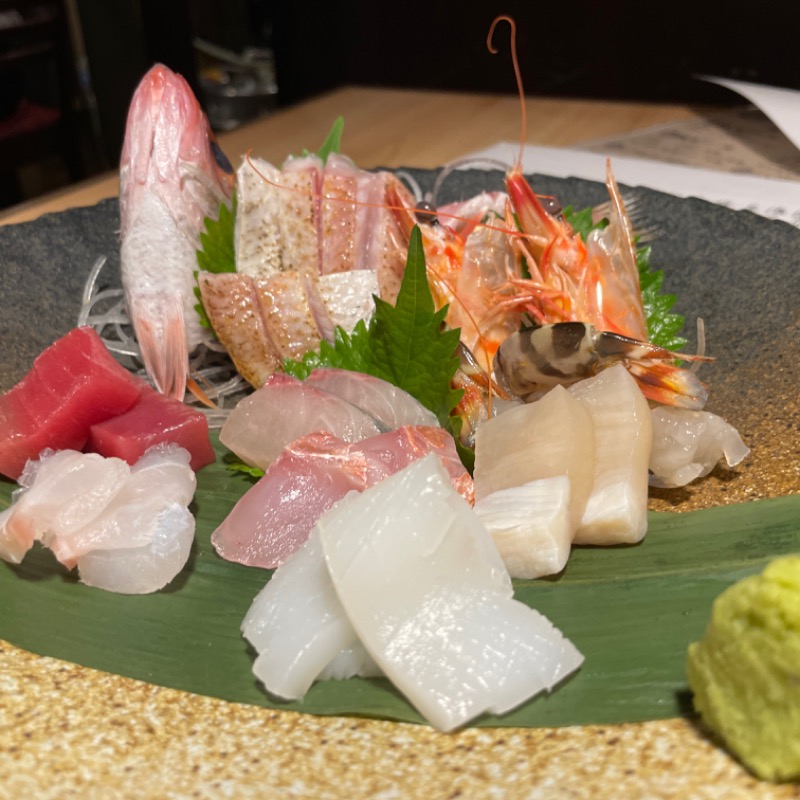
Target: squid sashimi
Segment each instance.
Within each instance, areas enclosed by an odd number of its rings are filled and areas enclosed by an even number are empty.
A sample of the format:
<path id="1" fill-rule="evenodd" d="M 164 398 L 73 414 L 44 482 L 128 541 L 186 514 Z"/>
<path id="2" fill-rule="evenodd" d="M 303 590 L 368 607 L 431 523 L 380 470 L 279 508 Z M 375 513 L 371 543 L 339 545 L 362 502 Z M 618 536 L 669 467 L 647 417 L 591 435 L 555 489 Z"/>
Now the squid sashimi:
<path id="1" fill-rule="evenodd" d="M 653 445 L 649 467 L 651 471 L 650 484 L 657 487 L 673 488 L 683 486 L 700 477 L 707 475 L 723 457 L 729 468 L 738 465 L 750 452 L 735 429 L 721 417 L 709 412 L 666 407 L 659 407 L 652 410 L 653 434 Z"/>
<path id="2" fill-rule="evenodd" d="M 354 442 L 380 433 L 380 429 L 371 417 L 356 407 L 328 393 L 305 385 L 300 381 L 283 374 L 275 374 L 260 388 L 237 404 L 220 430 L 220 441 L 247 464 L 265 469 L 278 457 L 283 449 L 293 441 L 312 432 L 325 431 L 349 442 Z"/>
<path id="3" fill-rule="evenodd" d="M 463 498 L 456 493 L 438 459 L 430 454 L 366 491 L 334 506 L 316 525 L 335 592 L 359 638 L 384 673 L 434 727 L 451 731 L 484 712 L 503 714 L 538 693 L 552 688 L 580 665 L 583 657 L 541 614 L 513 599 L 511 580 L 486 529 Z"/>
<path id="4" fill-rule="evenodd" d="M 161 394 L 143 383 L 139 400 L 131 409 L 106 421 L 90 426 L 86 449 L 104 456 L 121 458 L 131 465 L 136 463 L 148 449 L 159 443 L 175 443 L 190 453 L 192 469 L 196 471 L 215 461 L 215 454 L 210 442 L 207 418 L 203 413 L 174 398 Z"/>
<path id="5" fill-rule="evenodd" d="M 361 644 L 338 599 L 326 567 L 318 534 L 314 532 L 305 543 L 277 570 L 253 602 L 242 624 L 242 633 L 259 654 L 253 665 L 253 672 L 271 694 L 286 699 L 297 699 L 303 697 L 314 681 L 327 674 L 342 679 L 359 674 L 367 676 L 381 673 Z"/>
<path id="6" fill-rule="evenodd" d="M 306 541 L 312 528 L 325 511 L 351 491 L 361 491 L 430 452 L 437 453 L 446 468 L 454 487 L 470 502 L 472 498 L 472 481 L 459 459 L 452 438 L 441 428 L 416 426 L 402 428 L 351 444 L 328 433 L 314 433 L 292 442 L 269 467 L 263 477 L 238 502 L 212 535 L 211 541 L 222 558 L 251 566 L 273 568 L 281 564 Z"/>
<path id="7" fill-rule="evenodd" d="M 639 542 L 645 535 L 647 530 L 648 471 L 652 442 L 652 425 L 649 405 L 634 379 L 622 364 L 618 364 L 573 385 L 567 390 L 583 404 L 593 421 L 595 452 L 594 482 L 574 540 L 578 544 L 604 545 Z"/>
<path id="8" fill-rule="evenodd" d="M 139 399 L 141 383 L 115 361 L 93 328 L 78 326 L 44 350 L 35 360 L 31 369 L 22 380 L 0 398 L 0 473 L 17 480 L 29 459 L 36 459 L 43 449 L 80 449 L 85 445 L 91 425 L 122 413 L 132 407 Z"/>
<path id="9" fill-rule="evenodd" d="M 570 510 L 570 482 L 566 474 L 532 481 L 522 485 L 498 490 L 477 500 L 473 509 L 490 533 L 512 578 L 519 579 L 532 579 L 561 572 L 568 561 L 575 532 Z"/>
<path id="10" fill-rule="evenodd" d="M 196 484 L 189 453 L 176 445 L 161 444 L 151 449 L 132 467 L 120 459 L 66 450 L 44 455 L 40 460 L 28 463 L 20 480 L 21 490 L 15 497 L 12 506 L 0 515 L 0 558 L 18 564 L 36 539 L 52 550 L 57 559 L 70 569 L 77 565 L 81 580 L 90 585 L 120 593 L 142 593 L 156 591 L 171 581 L 185 565 L 193 542 L 195 523 L 188 506 L 192 499 Z"/>
<path id="11" fill-rule="evenodd" d="M 305 381 L 305 385 L 310 385 L 333 394 L 358 407 L 376 420 L 384 429 L 392 430 L 405 425 L 416 425 L 435 426 L 439 424 L 436 415 L 408 393 L 388 382 L 376 377 L 347 370 L 332 368 L 318 368 L 311 373 Z"/>

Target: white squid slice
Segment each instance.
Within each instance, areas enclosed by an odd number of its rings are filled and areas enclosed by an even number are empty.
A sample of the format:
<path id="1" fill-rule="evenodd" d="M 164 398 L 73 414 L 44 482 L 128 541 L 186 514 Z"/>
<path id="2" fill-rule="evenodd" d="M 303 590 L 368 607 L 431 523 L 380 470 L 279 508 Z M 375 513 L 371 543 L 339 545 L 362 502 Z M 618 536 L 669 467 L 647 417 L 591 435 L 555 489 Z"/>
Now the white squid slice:
<path id="1" fill-rule="evenodd" d="M 419 460 L 374 487 L 332 508 L 316 525 L 335 591 L 362 643 L 386 675 L 432 725 L 441 730 L 453 730 L 483 712 L 504 713 L 534 695 L 552 687 L 580 665 L 583 657 L 541 614 L 514 600 L 510 578 L 486 529 L 464 500 L 454 491 L 438 459 L 432 455 Z"/>

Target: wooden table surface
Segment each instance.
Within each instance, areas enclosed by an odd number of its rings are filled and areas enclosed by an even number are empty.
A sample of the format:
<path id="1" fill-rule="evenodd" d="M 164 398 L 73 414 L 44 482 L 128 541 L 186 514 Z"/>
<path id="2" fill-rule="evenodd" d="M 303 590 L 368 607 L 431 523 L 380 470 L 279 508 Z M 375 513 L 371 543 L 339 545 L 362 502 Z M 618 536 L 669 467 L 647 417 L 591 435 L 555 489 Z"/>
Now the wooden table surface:
<path id="1" fill-rule="evenodd" d="M 221 146 L 234 164 L 248 151 L 278 165 L 290 154 L 319 147 L 338 115 L 345 119 L 343 150 L 362 168 L 406 166 L 432 168 L 501 140 L 519 140 L 521 128 L 521 106 L 516 96 L 457 93 L 412 90 L 345 87 L 255 121 L 219 137 Z M 625 102 L 550 98 L 531 98 L 526 101 L 528 145 L 568 146 L 643 129 L 652 126 L 697 118 L 703 111 L 683 106 Z M 0 212 L 0 225 L 26 221 L 45 213 L 91 204 L 119 193 L 116 174 L 106 174 L 68 188 Z"/>
<path id="2" fill-rule="evenodd" d="M 555 729 L 472 729 L 441 736 L 426 727 L 367 720 L 316 717 L 235 704 L 166 689 L 34 655 L 0 641 L 0 798 L 269 797 L 407 797 L 676 798 L 787 798 L 800 796 L 794 787 L 758 783 L 688 719 Z M 337 115 L 346 118 L 343 150 L 362 167 L 435 166 L 499 141 L 519 138 L 521 110 L 515 97 L 354 88 L 344 88 L 253 123 L 221 137 L 223 147 L 234 162 L 246 150 L 278 163 L 292 152 L 319 147 Z M 700 119 L 704 110 L 678 106 L 531 97 L 527 102 L 528 144 L 568 146 L 663 125 Z M 2 213 L 0 223 L 22 222 L 52 211 L 93 204 L 118 192 L 116 176 L 107 175 Z"/>

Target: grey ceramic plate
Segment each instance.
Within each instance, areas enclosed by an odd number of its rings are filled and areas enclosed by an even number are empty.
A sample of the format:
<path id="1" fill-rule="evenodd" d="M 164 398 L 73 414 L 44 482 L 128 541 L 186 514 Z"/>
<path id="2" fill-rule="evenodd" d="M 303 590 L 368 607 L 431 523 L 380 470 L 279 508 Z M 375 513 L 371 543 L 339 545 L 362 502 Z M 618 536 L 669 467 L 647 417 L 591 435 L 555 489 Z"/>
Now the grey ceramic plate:
<path id="1" fill-rule="evenodd" d="M 646 225 L 658 225 L 660 234 L 653 243 L 653 265 L 665 271 L 665 289 L 678 295 L 676 310 L 686 316 L 690 350 L 694 343 L 693 322 L 699 315 L 706 321 L 707 351 L 718 359 L 701 373 L 711 386 L 709 408 L 732 420 L 759 456 L 746 467 L 747 481 L 725 482 L 724 477 L 712 487 L 712 499 L 694 490 L 664 498 L 666 504 L 687 503 L 689 507 L 799 491 L 797 385 L 800 378 L 800 291 L 797 287 L 797 271 L 800 260 L 800 231 L 785 223 L 771 221 L 748 212 L 733 211 L 696 199 L 682 199 L 638 187 L 634 191 Z M 76 323 L 83 283 L 94 260 L 101 254 L 109 257 L 103 280 L 118 284 L 118 205 L 113 199 L 91 207 L 45 216 L 33 222 L 0 228 L 3 286 L 0 296 L 0 339 L 3 345 L 0 366 L 0 389 L 5 390 L 24 374 L 37 354 Z M 561 202 L 579 208 L 606 200 L 604 185 L 581 180 L 534 176 L 532 183 L 538 192 L 557 195 Z M 467 170 L 448 177 L 442 201 L 468 196 L 486 188 L 501 188 L 501 174 Z M 432 184 L 436 172 L 411 170 L 425 189 Z"/>

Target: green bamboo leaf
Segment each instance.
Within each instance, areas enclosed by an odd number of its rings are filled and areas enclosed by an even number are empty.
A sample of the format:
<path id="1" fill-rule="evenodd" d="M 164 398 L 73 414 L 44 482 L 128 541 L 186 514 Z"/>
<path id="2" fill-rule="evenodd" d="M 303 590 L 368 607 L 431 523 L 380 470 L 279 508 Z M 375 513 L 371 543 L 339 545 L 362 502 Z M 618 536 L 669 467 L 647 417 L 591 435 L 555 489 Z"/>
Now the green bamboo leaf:
<path id="1" fill-rule="evenodd" d="M 549 696 L 537 698 L 500 719 L 485 717 L 477 725 L 551 726 L 661 719 L 691 713 L 685 671 L 687 645 L 703 636 L 713 599 L 736 580 L 758 571 L 774 556 L 800 551 L 800 495 L 685 513 L 650 513 L 650 533 L 639 546 L 607 548 L 576 548 L 563 575 L 548 580 L 515 582 L 516 597 L 547 615 L 583 652 L 587 660 L 579 672 Z M 142 596 L 120 596 L 82 585 L 41 547 L 29 553 L 21 565 L 0 564 L 0 638 L 27 650 L 161 685 L 234 701 L 317 714 L 351 714 L 419 722 L 419 716 L 386 680 L 327 681 L 316 684 L 301 703 L 283 703 L 265 694 L 252 676 L 253 653 L 239 633 L 240 624 L 253 599 L 269 578 L 270 572 L 222 561 L 210 545 L 210 535 L 253 480 L 226 468 L 227 451 L 213 435 L 217 462 L 198 472 L 198 490 L 192 507 L 197 520 L 196 544 L 188 566 L 164 592 Z M 0 481 L 0 510 L 9 504 L 13 483 Z"/>

